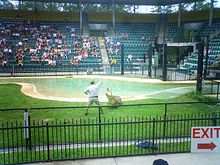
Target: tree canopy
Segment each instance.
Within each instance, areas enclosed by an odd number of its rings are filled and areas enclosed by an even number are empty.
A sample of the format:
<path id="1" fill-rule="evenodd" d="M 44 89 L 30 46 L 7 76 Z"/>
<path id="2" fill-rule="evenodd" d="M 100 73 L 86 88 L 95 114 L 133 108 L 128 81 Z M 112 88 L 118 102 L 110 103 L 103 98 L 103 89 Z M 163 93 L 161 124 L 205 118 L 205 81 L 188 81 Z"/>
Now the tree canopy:
<path id="1" fill-rule="evenodd" d="M 26 10 L 31 9 L 43 10 L 62 11 L 77 11 L 78 9 L 78 5 L 69 3 L 57 3 L 53 2 L 53 3 L 36 2 L 31 2 L 23 1 L 19 6 L 19 3 L 12 3 L 11 1 L 7 0 L 2 0 L 4 1 L 0 1 L 0 8 L 3 9 L 22 9 Z M 206 1 L 194 2 L 196 3 L 186 4 L 182 3 L 182 9 L 183 11 L 196 10 L 200 10 L 210 8 L 211 5 L 210 0 L 204 0 Z M 178 11 L 178 5 L 170 5 L 166 6 L 158 6 L 152 7 L 150 12 L 153 13 L 173 13 Z M 101 12 L 108 12 L 112 11 L 112 5 L 106 4 L 89 4 L 88 7 L 88 11 Z M 116 12 L 126 12 L 130 13 L 134 12 L 137 8 L 137 6 L 131 5 L 120 5 L 116 4 L 115 6 Z M 215 7 L 218 1 L 219 0 L 214 0 L 214 5 Z"/>

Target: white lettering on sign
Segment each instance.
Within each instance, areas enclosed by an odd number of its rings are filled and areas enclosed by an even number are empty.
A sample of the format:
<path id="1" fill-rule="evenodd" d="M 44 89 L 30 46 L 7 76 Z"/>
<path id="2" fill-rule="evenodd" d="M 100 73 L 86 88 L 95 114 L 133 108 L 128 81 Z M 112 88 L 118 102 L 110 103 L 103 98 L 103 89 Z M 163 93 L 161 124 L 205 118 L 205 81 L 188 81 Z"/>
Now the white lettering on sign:
<path id="1" fill-rule="evenodd" d="M 191 134 L 191 152 L 199 152 L 208 153 L 220 153 L 220 127 L 192 127 Z"/>

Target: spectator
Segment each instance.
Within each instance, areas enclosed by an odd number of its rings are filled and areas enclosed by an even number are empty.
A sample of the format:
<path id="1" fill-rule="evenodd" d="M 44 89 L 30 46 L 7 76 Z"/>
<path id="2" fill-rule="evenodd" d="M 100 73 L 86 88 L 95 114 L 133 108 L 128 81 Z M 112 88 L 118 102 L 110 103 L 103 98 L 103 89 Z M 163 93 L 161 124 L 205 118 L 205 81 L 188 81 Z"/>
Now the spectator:
<path id="1" fill-rule="evenodd" d="M 133 61 L 132 60 L 132 55 L 128 55 L 127 60 L 129 62 Z"/>
<path id="2" fill-rule="evenodd" d="M 93 73 L 93 69 L 89 67 L 87 70 L 87 75 L 91 75 Z"/>

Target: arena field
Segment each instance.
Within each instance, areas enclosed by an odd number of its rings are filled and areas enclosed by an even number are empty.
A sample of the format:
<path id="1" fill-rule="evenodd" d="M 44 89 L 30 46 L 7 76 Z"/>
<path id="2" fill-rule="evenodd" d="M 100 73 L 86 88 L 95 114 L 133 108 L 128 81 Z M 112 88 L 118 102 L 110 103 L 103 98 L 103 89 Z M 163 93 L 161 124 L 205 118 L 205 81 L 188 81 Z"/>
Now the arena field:
<path id="1" fill-rule="evenodd" d="M 108 87 L 112 87 L 114 93 L 122 98 L 123 105 L 112 109 L 109 107 L 103 107 L 104 111 L 102 117 L 109 118 L 125 117 L 158 116 L 164 116 L 164 106 L 156 104 L 173 102 L 175 105 L 171 105 L 168 112 L 171 114 L 184 114 L 186 113 L 193 114 L 218 111 L 220 109 L 215 104 L 209 105 L 210 104 L 199 103 L 195 105 L 186 103 L 189 102 L 208 101 L 215 102 L 217 99 L 207 97 L 194 93 L 195 89 L 195 81 L 175 81 L 171 82 L 167 81 L 165 82 L 158 79 L 151 79 L 120 76 L 80 75 L 78 76 L 40 77 L 32 78 L 28 77 L 18 78 L 1 78 L 0 81 L 1 96 L 0 103 L 3 110 L 2 113 L 1 121 L 12 121 L 16 120 L 21 121 L 23 120 L 23 116 L 21 112 L 26 109 L 37 108 L 43 108 L 40 110 L 36 111 L 31 111 L 32 116 L 32 120 L 45 120 L 49 119 L 50 121 L 66 119 L 70 117 L 70 113 L 73 118 L 88 119 L 95 119 L 99 114 L 98 108 L 95 104 L 89 111 L 89 115 L 85 117 L 85 107 L 86 109 L 88 99 L 83 91 L 89 84 L 91 80 L 97 81 L 102 80 L 102 85 L 100 91 L 101 106 L 109 106 L 108 101 L 105 95 L 106 89 Z M 5 108 L 22 109 L 17 111 L 4 110 Z M 178 105 L 178 102 L 186 102 L 185 106 Z M 58 107 L 58 109 L 54 111 L 52 107 Z M 138 106 L 143 103 L 146 106 Z M 147 105 L 152 103 L 157 105 Z M 43 90 L 39 89 L 43 86 Z M 49 108 L 49 110 L 44 108 Z"/>
<path id="2" fill-rule="evenodd" d="M 110 76 L 99 76 L 93 75 L 91 76 L 85 75 L 73 76 L 64 77 L 66 76 L 54 77 L 38 77 L 30 78 L 26 77 L 20 78 L 1 78 L 0 81 L 1 84 L 9 84 L 7 83 L 17 84 L 22 86 L 21 92 L 28 96 L 35 98 L 46 100 L 62 101 L 73 102 L 87 102 L 87 98 L 83 91 L 89 84 L 90 81 L 95 80 L 97 83 L 100 79 L 102 82 L 102 86 L 100 90 L 100 102 L 106 102 L 108 101 L 105 95 L 106 89 L 109 88 L 113 90 L 113 94 L 121 97 L 123 101 L 139 100 L 149 98 L 160 99 L 173 98 L 186 93 L 194 90 L 195 81 L 186 81 L 182 82 L 178 81 L 172 82 L 165 82 L 158 79 L 145 79 L 128 77 Z"/>

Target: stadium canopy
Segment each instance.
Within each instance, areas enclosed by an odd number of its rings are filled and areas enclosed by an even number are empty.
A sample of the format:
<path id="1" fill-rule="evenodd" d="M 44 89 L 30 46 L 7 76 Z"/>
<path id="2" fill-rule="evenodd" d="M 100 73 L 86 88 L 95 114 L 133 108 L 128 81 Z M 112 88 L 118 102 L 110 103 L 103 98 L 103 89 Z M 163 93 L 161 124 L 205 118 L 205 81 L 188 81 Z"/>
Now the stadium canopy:
<path id="1" fill-rule="evenodd" d="M 203 0 L 21 0 L 19 1 L 37 2 L 44 2 L 48 3 L 52 2 L 63 3 L 84 4 L 111 4 L 128 5 L 145 5 L 160 6 L 164 6 L 176 4 L 185 3 L 192 3 L 201 1 L 205 1 Z M 14 0 L 12 1 L 16 1 L 18 0 Z"/>

